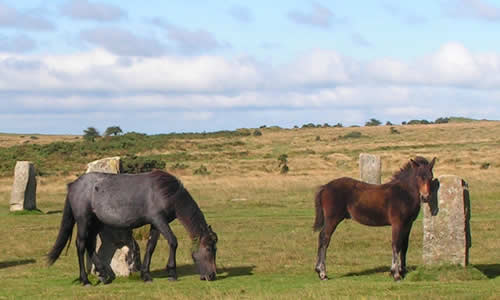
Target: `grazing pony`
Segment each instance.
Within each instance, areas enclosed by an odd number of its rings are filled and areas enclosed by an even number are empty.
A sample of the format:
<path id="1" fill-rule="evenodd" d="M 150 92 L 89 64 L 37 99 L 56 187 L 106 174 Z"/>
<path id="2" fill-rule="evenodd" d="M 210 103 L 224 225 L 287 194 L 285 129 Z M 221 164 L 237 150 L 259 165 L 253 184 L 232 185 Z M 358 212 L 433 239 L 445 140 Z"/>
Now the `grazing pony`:
<path id="1" fill-rule="evenodd" d="M 399 281 L 406 273 L 406 254 L 408 247 L 408 240 L 413 221 L 418 217 L 421 202 L 428 202 L 431 192 L 431 183 L 433 179 L 433 168 L 436 158 L 429 163 L 424 157 L 417 157 L 409 162 L 399 171 L 394 174 L 390 182 L 378 185 L 370 184 L 346 177 L 336 179 L 320 187 L 315 198 L 315 221 L 313 229 L 320 232 L 318 242 L 318 255 L 315 270 L 322 281 L 328 279 L 325 265 L 326 253 L 331 237 L 339 223 L 344 219 L 351 218 L 362 224 L 370 226 L 392 226 L 392 263 L 391 270 L 394 280 Z"/>
<path id="2" fill-rule="evenodd" d="M 150 268 L 151 257 L 157 243 L 160 232 L 166 239 L 170 247 L 170 252 L 166 268 L 169 280 L 175 280 L 177 276 L 176 269 L 176 258 L 177 240 L 169 225 L 176 217 L 184 226 L 193 241 L 192 257 L 200 273 L 200 280 L 216 280 L 216 248 L 217 236 L 207 224 L 203 214 L 194 200 L 178 179 L 172 175 L 161 171 L 154 171 L 149 173 L 135 174 L 118 174 L 90 173 L 83 175 L 69 185 L 59 233 L 55 243 L 48 255 L 48 262 L 51 266 L 58 258 L 71 237 L 74 225 L 77 224 L 76 246 L 77 250 L 80 274 L 78 279 L 82 285 L 90 285 L 84 264 L 84 255 L 85 249 L 91 260 L 95 265 L 101 282 L 108 283 L 112 280 L 111 274 L 107 274 L 106 270 L 95 251 L 97 235 L 104 226 L 120 229 L 132 229 L 151 223 L 150 233 L 141 270 L 141 278 L 145 281 L 151 281 Z"/>

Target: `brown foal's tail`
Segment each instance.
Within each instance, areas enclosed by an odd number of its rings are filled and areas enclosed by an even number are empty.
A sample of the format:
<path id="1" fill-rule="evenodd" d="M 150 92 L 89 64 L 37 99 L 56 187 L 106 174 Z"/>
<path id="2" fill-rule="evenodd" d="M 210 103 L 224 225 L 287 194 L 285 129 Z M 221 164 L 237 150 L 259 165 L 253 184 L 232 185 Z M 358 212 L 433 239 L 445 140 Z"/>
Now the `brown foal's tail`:
<path id="1" fill-rule="evenodd" d="M 325 187 L 323 184 L 318 190 L 315 197 L 315 221 L 313 227 L 313 231 L 318 231 L 322 229 L 324 225 L 324 217 L 322 205 L 321 200 L 321 195 Z"/>

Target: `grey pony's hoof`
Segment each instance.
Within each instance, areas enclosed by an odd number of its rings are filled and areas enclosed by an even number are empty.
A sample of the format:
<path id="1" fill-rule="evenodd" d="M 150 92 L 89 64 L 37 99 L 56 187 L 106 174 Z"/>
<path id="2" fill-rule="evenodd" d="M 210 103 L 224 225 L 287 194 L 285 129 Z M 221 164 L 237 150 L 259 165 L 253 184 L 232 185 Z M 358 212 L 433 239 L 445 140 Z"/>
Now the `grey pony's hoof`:
<path id="1" fill-rule="evenodd" d="M 148 273 L 143 273 L 142 275 L 141 273 L 141 278 L 144 282 L 149 283 L 153 281 L 153 280 L 150 274 Z"/>
<path id="2" fill-rule="evenodd" d="M 166 269 L 167 273 L 167 279 L 170 281 L 177 281 L 177 276 L 176 269 L 174 268 L 168 267 L 168 265 Z"/>

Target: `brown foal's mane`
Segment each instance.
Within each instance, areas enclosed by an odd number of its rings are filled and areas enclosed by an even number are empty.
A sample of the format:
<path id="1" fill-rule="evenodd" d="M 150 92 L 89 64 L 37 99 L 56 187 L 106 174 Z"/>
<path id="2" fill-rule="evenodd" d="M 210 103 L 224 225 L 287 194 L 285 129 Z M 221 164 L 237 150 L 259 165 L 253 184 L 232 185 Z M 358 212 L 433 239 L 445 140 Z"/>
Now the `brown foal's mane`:
<path id="1" fill-rule="evenodd" d="M 412 170 L 415 162 L 418 165 L 427 165 L 430 163 L 423 157 L 418 156 L 414 158 L 416 159 L 411 160 L 404 165 L 400 170 L 395 173 L 394 174 L 391 180 L 391 182 L 398 181 L 403 181 L 407 180 L 410 175 L 412 174 Z"/>

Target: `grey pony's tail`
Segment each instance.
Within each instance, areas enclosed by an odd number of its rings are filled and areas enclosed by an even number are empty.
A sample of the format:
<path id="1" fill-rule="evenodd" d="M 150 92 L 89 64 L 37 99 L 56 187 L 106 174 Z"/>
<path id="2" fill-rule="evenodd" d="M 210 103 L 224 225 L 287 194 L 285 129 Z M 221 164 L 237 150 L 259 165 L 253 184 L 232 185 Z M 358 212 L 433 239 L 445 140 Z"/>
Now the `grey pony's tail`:
<path id="1" fill-rule="evenodd" d="M 318 190 L 315 197 L 315 221 L 313 227 L 313 231 L 318 231 L 322 229 L 324 225 L 324 217 L 323 210 L 321 202 L 321 195 L 325 187 L 323 184 Z"/>
<path id="2" fill-rule="evenodd" d="M 59 257 L 64 248 L 68 243 L 68 249 L 70 244 L 72 236 L 73 228 L 75 223 L 75 219 L 73 214 L 69 200 L 69 190 L 66 198 L 60 229 L 55 243 L 53 247 L 47 256 L 48 258 L 48 262 L 49 266 L 53 264 Z"/>

